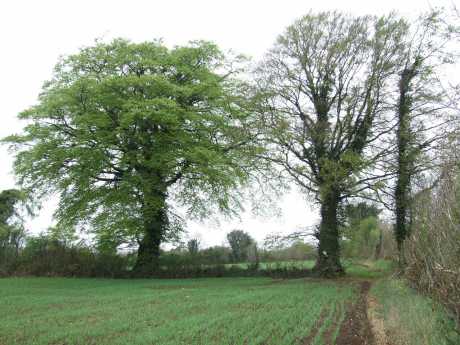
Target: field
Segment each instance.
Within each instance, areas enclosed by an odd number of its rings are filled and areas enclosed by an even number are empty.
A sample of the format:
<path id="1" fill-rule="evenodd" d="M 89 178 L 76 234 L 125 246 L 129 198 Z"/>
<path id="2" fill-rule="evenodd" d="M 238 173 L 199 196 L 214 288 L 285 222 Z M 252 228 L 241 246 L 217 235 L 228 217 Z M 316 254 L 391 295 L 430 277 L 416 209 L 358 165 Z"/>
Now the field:
<path id="1" fill-rule="evenodd" d="M 0 280 L 0 312 L 2 319 L 0 326 L 0 344 L 227 344 L 288 344 L 301 343 L 310 336 L 320 341 L 323 336 L 336 337 L 338 323 L 344 316 L 344 304 L 355 297 L 355 289 L 350 285 L 337 285 L 331 282 L 308 282 L 304 280 L 292 280 L 280 281 L 264 278 L 177 280 L 90 280 L 80 279 L 15 278 Z M 316 330 L 316 320 L 324 318 L 322 329 Z M 318 331 L 315 338 L 313 331 Z"/>
<path id="2" fill-rule="evenodd" d="M 347 273 L 347 275 L 356 278 L 376 278 L 381 277 L 387 274 L 391 271 L 393 264 L 390 260 L 364 261 L 360 261 L 343 259 L 342 263 Z M 297 261 L 264 262 L 260 263 L 259 270 L 267 270 L 280 268 L 288 269 L 292 268 L 297 269 L 313 269 L 315 262 L 314 260 L 301 260 Z M 226 264 L 226 268 L 236 267 L 245 269 L 249 267 L 250 265 L 246 263 L 241 263 L 237 264 Z"/>
<path id="3" fill-rule="evenodd" d="M 388 264 L 376 263 L 371 266 L 364 264 L 349 265 L 350 276 L 338 280 L 249 278 L 220 278 L 169 280 L 149 279 L 128 280 L 53 278 L 0 278 L 0 345 L 22 345 L 131 344 L 171 344 L 272 344 L 276 345 L 293 344 L 373 344 L 372 328 L 367 317 L 367 298 L 369 291 L 375 290 L 375 295 L 383 305 L 378 311 L 390 328 L 396 320 L 387 317 L 387 309 L 394 311 L 400 305 L 414 305 L 413 295 L 395 292 L 404 291 L 402 287 L 385 283 L 385 278 L 374 279 L 387 272 Z M 433 329 L 436 323 L 431 324 L 429 317 L 425 326 L 437 342 L 420 342 L 416 344 L 442 344 Z M 402 316 L 397 321 L 399 327 L 413 317 L 411 313 L 402 314 L 395 311 Z M 423 301 L 415 312 L 426 312 L 432 305 Z"/>

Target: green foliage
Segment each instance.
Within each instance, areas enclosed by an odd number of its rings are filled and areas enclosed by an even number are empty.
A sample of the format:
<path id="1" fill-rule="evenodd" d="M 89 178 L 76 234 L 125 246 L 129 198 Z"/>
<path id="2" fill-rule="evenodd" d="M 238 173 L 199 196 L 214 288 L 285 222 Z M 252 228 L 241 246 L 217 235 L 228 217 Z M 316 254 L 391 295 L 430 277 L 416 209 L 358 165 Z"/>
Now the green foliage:
<path id="1" fill-rule="evenodd" d="M 289 244 L 281 243 L 277 245 L 271 241 L 270 242 L 275 245 L 271 247 L 266 247 L 260 254 L 260 259 L 262 262 L 277 261 L 304 260 L 310 260 L 316 258 L 316 250 L 315 246 L 304 242 L 301 240 L 296 240 Z M 272 240 L 273 238 L 269 239 Z"/>
<path id="2" fill-rule="evenodd" d="M 186 46 L 169 49 L 158 41 L 135 44 L 121 38 L 108 43 L 97 42 L 94 46 L 82 49 L 79 53 L 63 58 L 56 66 L 53 78 L 44 85 L 38 104 L 21 113 L 20 118 L 27 121 L 24 133 L 3 139 L 16 151 L 15 171 L 23 187 L 38 199 L 55 192 L 61 197 L 56 214 L 59 228 L 84 228 L 95 235 L 102 247 L 115 247 L 123 242 L 139 242 L 150 230 L 161 242 L 174 236 L 181 227 L 181 219 L 175 215 L 172 204 L 184 206 L 192 217 L 204 216 L 213 208 L 226 212 L 236 212 L 239 206 L 237 190 L 247 181 L 252 154 L 260 150 L 252 144 L 246 124 L 249 120 L 244 97 L 245 86 L 233 77 L 237 71 L 226 71 L 226 61 L 222 53 L 213 43 L 193 42 Z"/>
<path id="3" fill-rule="evenodd" d="M 197 255 L 199 251 L 199 248 L 200 244 L 198 239 L 191 239 L 187 242 L 187 246 L 188 252 L 192 255 Z"/>
<path id="4" fill-rule="evenodd" d="M 23 218 L 21 208 L 25 208 L 30 211 L 30 208 L 27 207 L 27 198 L 24 192 L 14 189 L 4 190 L 0 193 L 0 272 L 13 270 L 16 263 L 16 259 L 23 244 L 26 236 L 26 232 L 23 223 Z"/>
<path id="5" fill-rule="evenodd" d="M 233 230 L 227 234 L 227 240 L 231 248 L 232 252 L 232 262 L 239 262 L 247 260 L 249 252 L 250 247 L 255 243 L 254 239 L 247 233 L 241 230 Z"/>
<path id="6" fill-rule="evenodd" d="M 48 233 L 27 237 L 24 247 L 20 252 L 15 261 L 15 265 L 14 270 L 10 273 L 21 275 L 54 276 L 101 277 L 123 277 L 127 275 L 127 269 L 130 264 L 130 257 L 119 255 L 112 253 L 101 253 L 96 251 L 91 247 L 82 243 L 71 243 L 68 238 L 58 238 L 52 231 Z"/>
<path id="7" fill-rule="evenodd" d="M 395 262 L 391 260 L 382 259 L 373 261 L 371 260 L 349 259 L 344 260 L 344 265 L 348 276 L 355 278 L 364 279 L 374 279 L 378 278 L 387 277 L 394 272 L 395 266 Z"/>
<path id="8" fill-rule="evenodd" d="M 382 210 L 377 208 L 374 204 L 368 204 L 364 202 L 360 202 L 356 204 L 347 204 L 344 210 L 346 221 L 349 225 L 353 225 L 358 223 L 363 220 L 370 217 L 377 218 Z"/>
<path id="9" fill-rule="evenodd" d="M 76 233 L 74 228 L 61 228 L 54 226 L 48 228 L 44 236 L 48 237 L 50 240 L 58 242 L 65 246 L 71 246 L 71 245 L 76 243 L 78 239 L 78 237 Z"/>
<path id="10" fill-rule="evenodd" d="M 380 234 L 381 230 L 379 228 L 377 218 L 373 217 L 368 217 L 356 223 L 343 229 L 342 232 L 345 239 L 341 242 L 343 254 L 345 257 L 366 258 L 371 258 L 375 255 L 376 247 L 380 240 Z"/>
<path id="11" fill-rule="evenodd" d="M 15 223 L 17 224 L 23 221 L 20 210 L 20 206 L 25 206 L 27 210 L 31 214 L 31 208 L 27 206 L 26 202 L 27 200 L 27 195 L 22 191 L 14 189 L 7 190 L 3 190 L 0 194 L 0 227 L 4 227 Z"/>
<path id="12" fill-rule="evenodd" d="M 210 262 L 220 264 L 230 263 L 231 251 L 229 248 L 222 246 L 212 246 L 214 247 L 209 247 L 201 251 L 201 254 L 204 260 L 204 262 Z"/>
<path id="13" fill-rule="evenodd" d="M 378 256 L 379 246 L 382 245 L 382 233 L 383 229 L 381 229 L 378 220 L 378 216 L 381 211 L 374 205 L 370 205 L 364 202 L 360 202 L 356 204 L 346 204 L 343 210 L 344 224 L 341 230 L 342 236 L 341 246 L 343 256 L 350 258 L 365 258 L 369 259 Z"/>

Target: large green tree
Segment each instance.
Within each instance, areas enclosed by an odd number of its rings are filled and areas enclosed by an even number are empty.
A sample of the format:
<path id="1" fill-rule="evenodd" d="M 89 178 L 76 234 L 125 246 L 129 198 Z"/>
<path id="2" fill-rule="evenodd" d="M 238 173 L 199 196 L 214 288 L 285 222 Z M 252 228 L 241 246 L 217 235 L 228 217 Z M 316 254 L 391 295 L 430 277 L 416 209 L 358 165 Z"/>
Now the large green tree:
<path id="1" fill-rule="evenodd" d="M 114 238 L 119 242 L 138 241 L 137 270 L 143 270 L 158 261 L 160 244 L 178 229 L 173 205 L 185 206 L 191 216 L 202 216 L 213 207 L 223 211 L 235 211 L 239 205 L 236 190 L 247 181 L 252 156 L 257 150 L 250 142 L 247 123 L 250 119 L 244 103 L 244 85 L 236 79 L 235 60 L 229 61 L 213 43 L 193 42 L 186 46 L 169 49 L 158 41 L 136 44 L 120 38 L 109 43 L 98 42 L 93 46 L 82 49 L 76 54 L 64 58 L 57 64 L 53 78 L 44 85 L 38 104 L 22 112 L 19 117 L 27 122 L 24 133 L 3 139 L 16 150 L 15 171 L 23 187 L 30 191 L 38 198 L 55 193 L 61 198 L 55 215 L 59 226 L 85 229 L 101 238 Z"/>
<path id="2" fill-rule="evenodd" d="M 401 47 L 401 38 L 406 28 L 404 24 L 393 16 L 382 17 L 353 17 L 334 12 L 306 15 L 287 28 L 267 55 L 259 70 L 258 84 L 261 90 L 261 127 L 266 129 L 267 146 L 271 149 L 265 157 L 280 166 L 304 192 L 312 196 L 319 203 L 321 220 L 318 233 L 318 256 L 316 268 L 320 274 L 329 275 L 344 272 L 340 260 L 338 208 L 345 199 L 357 195 L 371 184 L 385 176 L 385 172 L 376 170 L 376 164 L 385 153 L 384 138 L 393 130 L 385 117 L 386 109 L 385 98 Z"/>

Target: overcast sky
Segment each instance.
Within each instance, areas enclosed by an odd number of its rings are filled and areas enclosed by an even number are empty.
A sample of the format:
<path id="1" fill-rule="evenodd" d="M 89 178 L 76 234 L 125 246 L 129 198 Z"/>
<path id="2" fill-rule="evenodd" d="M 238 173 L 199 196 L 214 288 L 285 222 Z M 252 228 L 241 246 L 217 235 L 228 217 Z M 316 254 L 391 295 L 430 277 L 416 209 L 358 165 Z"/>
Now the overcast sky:
<path id="1" fill-rule="evenodd" d="M 41 0 L 37 1 L 5 0 L 0 3 L 0 77 L 0 138 L 20 131 L 23 124 L 16 119 L 17 113 L 35 103 L 43 82 L 50 78 L 53 67 L 59 56 L 75 53 L 80 47 L 93 44 L 95 38 L 109 39 L 119 37 L 139 41 L 162 38 L 167 45 L 185 44 L 190 40 L 202 39 L 214 41 L 225 50 L 229 49 L 251 56 L 256 62 L 272 44 L 283 29 L 298 17 L 310 11 L 339 10 L 354 14 L 383 14 L 395 9 L 402 14 L 412 16 L 433 6 L 460 6 L 460 0 L 388 0 L 382 1 L 362 0 L 327 0 L 239 1 L 194 0 L 140 1 L 104 1 L 100 0 L 56 1 Z M 302 227 L 314 224 L 317 220 L 317 212 L 297 192 L 292 192 L 279 201 L 284 215 L 265 219 L 252 216 L 250 212 L 243 214 L 241 221 L 221 221 L 219 226 L 213 223 L 189 223 L 191 236 L 200 233 L 204 245 L 222 244 L 229 229 L 238 228 L 248 231 L 259 241 L 267 234 L 274 231 L 288 233 Z M 14 187 L 14 177 L 11 173 L 12 159 L 5 147 L 0 147 L 0 190 Z M 55 201 L 51 200 L 44 204 L 39 216 L 28 222 L 28 228 L 34 232 L 40 232 L 51 224 Z"/>

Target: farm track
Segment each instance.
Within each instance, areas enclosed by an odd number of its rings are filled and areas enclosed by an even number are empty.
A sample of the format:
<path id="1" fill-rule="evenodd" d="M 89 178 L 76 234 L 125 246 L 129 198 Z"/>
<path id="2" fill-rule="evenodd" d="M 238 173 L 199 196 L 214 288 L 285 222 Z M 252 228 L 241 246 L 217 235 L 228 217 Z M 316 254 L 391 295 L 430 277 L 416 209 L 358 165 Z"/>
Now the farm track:
<path id="1" fill-rule="evenodd" d="M 360 283 L 360 294 L 356 303 L 349 305 L 346 314 L 345 319 L 340 328 L 337 338 L 336 345 L 376 345 L 374 336 L 368 314 L 368 295 L 371 285 L 370 281 L 364 281 Z"/>
<path id="2" fill-rule="evenodd" d="M 389 345 L 386 338 L 382 320 L 378 318 L 375 312 L 376 302 L 373 298 L 369 296 L 369 291 L 372 283 L 368 281 L 358 281 L 360 290 L 358 300 L 354 303 L 348 302 L 343 306 L 338 306 L 332 317 L 332 324 L 323 332 L 320 331 L 328 315 L 328 309 L 324 309 L 321 313 L 310 333 L 299 343 L 303 345 L 309 345 L 314 344 L 316 339 L 321 334 L 322 342 L 326 345 Z M 342 322 L 340 317 L 342 308 L 346 309 L 345 316 Z M 336 340 L 334 343 L 334 333 L 339 328 Z"/>
<path id="3" fill-rule="evenodd" d="M 384 320 L 379 316 L 377 312 L 378 304 L 377 300 L 372 296 L 368 295 L 368 301 L 367 299 L 368 307 L 368 317 L 370 321 L 372 329 L 374 335 L 375 343 L 374 345 L 391 345 L 385 329 Z"/>

